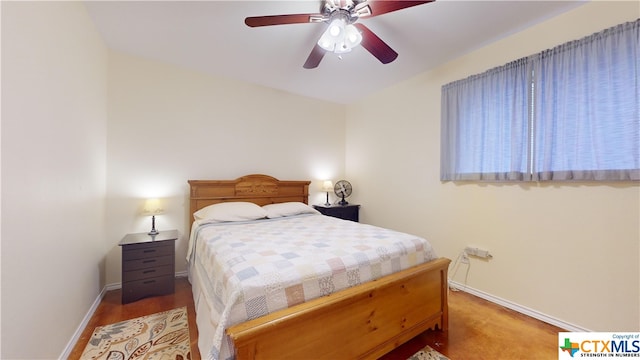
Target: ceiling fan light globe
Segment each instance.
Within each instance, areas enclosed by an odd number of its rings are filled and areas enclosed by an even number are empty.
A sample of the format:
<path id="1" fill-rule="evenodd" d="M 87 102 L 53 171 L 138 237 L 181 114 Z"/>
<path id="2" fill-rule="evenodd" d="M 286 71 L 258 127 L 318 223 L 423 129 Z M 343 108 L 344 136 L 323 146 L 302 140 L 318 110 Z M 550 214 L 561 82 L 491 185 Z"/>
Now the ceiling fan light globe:
<path id="1" fill-rule="evenodd" d="M 317 44 L 322 48 L 327 51 L 332 52 L 334 51 L 335 43 L 333 40 L 328 37 L 323 36 L 318 40 Z"/>
<path id="2" fill-rule="evenodd" d="M 334 37 L 338 37 L 340 34 L 342 32 L 340 27 L 338 26 L 331 25 L 329 28 L 329 34 Z"/>
<path id="3" fill-rule="evenodd" d="M 361 43 L 362 39 L 362 35 L 354 25 L 351 24 L 346 27 L 345 32 L 345 43 L 347 43 L 349 47 L 353 48 L 357 46 Z"/>
<path id="4" fill-rule="evenodd" d="M 329 36 L 331 36 L 337 39 L 338 39 L 344 36 L 345 22 L 342 18 L 337 18 L 339 19 L 334 19 L 330 24 L 327 30 L 325 33 L 329 32 Z"/>

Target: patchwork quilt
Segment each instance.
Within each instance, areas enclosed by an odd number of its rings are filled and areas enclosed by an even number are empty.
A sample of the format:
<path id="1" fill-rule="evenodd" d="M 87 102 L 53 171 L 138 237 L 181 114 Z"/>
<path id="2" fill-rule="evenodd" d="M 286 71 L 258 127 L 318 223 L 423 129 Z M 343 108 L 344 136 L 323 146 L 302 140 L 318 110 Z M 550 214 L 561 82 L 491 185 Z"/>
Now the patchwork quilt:
<path id="1" fill-rule="evenodd" d="M 191 271 L 198 271 L 204 282 L 206 296 L 209 308 L 213 309 L 211 322 L 216 326 L 211 352 L 201 356 L 212 359 L 233 359 L 233 346 L 224 331 L 227 327 L 251 319 L 384 276 L 436 258 L 431 245 L 423 238 L 387 229 L 319 215 L 306 214 L 283 218 L 258 220 L 249 222 L 194 224 L 189 246 L 188 255 Z"/>

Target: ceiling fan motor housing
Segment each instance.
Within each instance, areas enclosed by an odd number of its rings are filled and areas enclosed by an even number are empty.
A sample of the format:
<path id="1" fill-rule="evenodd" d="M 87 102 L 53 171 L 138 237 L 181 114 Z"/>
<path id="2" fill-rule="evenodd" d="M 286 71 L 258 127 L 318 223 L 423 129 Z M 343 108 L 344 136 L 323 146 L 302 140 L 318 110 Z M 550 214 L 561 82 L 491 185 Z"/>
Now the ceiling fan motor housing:
<path id="1" fill-rule="evenodd" d="M 371 15 L 371 10 L 367 3 L 367 0 L 326 0 L 321 7 L 320 12 L 328 18 L 328 20 L 332 20 L 332 15 L 339 11 L 347 16 L 349 23 L 353 23 L 361 16 L 366 16 Z"/>

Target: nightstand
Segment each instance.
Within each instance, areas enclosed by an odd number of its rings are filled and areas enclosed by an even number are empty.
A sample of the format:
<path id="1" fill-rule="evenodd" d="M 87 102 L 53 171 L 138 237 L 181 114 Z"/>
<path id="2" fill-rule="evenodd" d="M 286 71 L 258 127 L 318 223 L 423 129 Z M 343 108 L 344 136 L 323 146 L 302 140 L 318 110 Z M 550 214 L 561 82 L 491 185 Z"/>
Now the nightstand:
<path id="1" fill-rule="evenodd" d="M 122 248 L 122 304 L 129 303 L 149 296 L 164 295 L 174 293 L 175 289 L 175 241 L 178 237 L 178 230 L 161 231 L 155 236 L 144 233 L 127 234 L 119 243 Z"/>
<path id="2" fill-rule="evenodd" d="M 360 205 L 352 204 L 348 204 L 346 205 L 333 205 L 329 206 L 323 205 L 313 205 L 314 208 L 324 215 L 340 218 L 345 220 L 349 220 L 357 222 L 359 221 L 359 209 Z"/>

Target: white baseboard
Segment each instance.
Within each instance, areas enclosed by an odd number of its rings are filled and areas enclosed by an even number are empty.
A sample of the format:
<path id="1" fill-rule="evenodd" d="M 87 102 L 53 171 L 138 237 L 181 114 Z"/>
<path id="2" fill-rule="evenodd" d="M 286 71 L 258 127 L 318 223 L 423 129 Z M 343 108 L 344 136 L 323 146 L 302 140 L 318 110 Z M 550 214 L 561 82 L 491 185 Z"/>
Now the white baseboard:
<path id="1" fill-rule="evenodd" d="M 90 320 L 108 290 L 107 291 L 107 287 L 104 287 L 92 304 L 89 310 L 74 333 L 72 337 L 59 357 L 60 360 L 64 359 L 68 359 L 70 354 Z"/>
<path id="2" fill-rule="evenodd" d="M 585 328 L 556 318 L 529 308 L 501 298 L 473 288 L 457 282 L 455 281 L 449 280 L 449 284 L 451 288 L 469 293 L 473 295 L 494 303 L 518 312 L 531 317 L 558 327 L 571 332 L 590 332 L 591 330 Z"/>
<path id="3" fill-rule="evenodd" d="M 107 284 L 98 295 L 92 304 L 87 313 L 77 328 L 72 337 L 59 357 L 59 360 L 67 359 L 89 322 L 103 298 L 108 291 L 120 289 L 123 285 L 120 283 L 115 283 L 111 284 Z M 175 278 L 187 277 L 188 273 L 187 271 L 175 272 Z"/>

